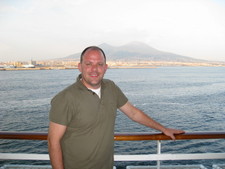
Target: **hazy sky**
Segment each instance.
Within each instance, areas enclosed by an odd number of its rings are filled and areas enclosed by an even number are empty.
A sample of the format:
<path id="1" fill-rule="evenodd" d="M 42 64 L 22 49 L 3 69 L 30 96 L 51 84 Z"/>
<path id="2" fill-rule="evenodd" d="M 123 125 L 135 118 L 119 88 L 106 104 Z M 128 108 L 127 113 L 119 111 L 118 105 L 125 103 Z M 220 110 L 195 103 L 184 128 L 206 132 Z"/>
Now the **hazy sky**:
<path id="1" fill-rule="evenodd" d="M 107 43 L 114 46 L 119 46 L 134 41 L 138 41 L 146 43 L 150 46 L 163 51 L 170 52 L 182 55 L 201 59 L 225 61 L 225 0 L 62 0 L 0 0 L 0 61 L 10 61 L 39 60 L 53 58 L 64 57 L 82 51 L 86 46 L 93 45 L 99 45 L 102 43 Z"/>

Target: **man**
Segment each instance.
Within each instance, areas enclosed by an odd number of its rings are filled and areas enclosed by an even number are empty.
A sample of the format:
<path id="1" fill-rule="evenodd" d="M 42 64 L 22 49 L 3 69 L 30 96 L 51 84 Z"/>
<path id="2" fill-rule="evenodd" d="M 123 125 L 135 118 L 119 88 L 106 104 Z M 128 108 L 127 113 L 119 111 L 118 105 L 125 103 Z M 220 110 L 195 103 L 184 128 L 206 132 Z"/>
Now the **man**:
<path id="1" fill-rule="evenodd" d="M 50 160 L 54 169 L 112 169 L 113 167 L 114 127 L 117 109 L 119 109 L 131 119 L 136 122 L 163 132 L 165 135 L 169 136 L 173 139 L 175 139 L 174 134 L 180 134 L 185 132 L 181 130 L 170 129 L 163 126 L 155 121 L 131 104 L 119 88 L 110 80 L 103 79 L 105 73 L 107 69 L 106 58 L 103 50 L 94 46 L 92 46 L 85 49 L 81 54 L 81 58 L 78 67 L 81 73 L 76 82 L 56 95 L 52 100 L 51 105 L 51 109 L 49 115 L 50 120 L 48 137 Z"/>

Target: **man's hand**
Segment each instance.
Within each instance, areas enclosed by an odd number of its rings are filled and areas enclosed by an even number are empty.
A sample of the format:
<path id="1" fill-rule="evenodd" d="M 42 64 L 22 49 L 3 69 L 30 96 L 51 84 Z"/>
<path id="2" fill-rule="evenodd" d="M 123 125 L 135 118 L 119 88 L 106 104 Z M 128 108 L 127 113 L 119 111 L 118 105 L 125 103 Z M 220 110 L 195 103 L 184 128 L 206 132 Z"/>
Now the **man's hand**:
<path id="1" fill-rule="evenodd" d="M 171 139 L 175 140 L 175 135 L 179 134 L 183 134 L 186 132 L 182 130 L 173 129 L 169 128 L 165 128 L 165 130 L 163 132 L 164 134 L 170 137 L 171 137 Z"/>

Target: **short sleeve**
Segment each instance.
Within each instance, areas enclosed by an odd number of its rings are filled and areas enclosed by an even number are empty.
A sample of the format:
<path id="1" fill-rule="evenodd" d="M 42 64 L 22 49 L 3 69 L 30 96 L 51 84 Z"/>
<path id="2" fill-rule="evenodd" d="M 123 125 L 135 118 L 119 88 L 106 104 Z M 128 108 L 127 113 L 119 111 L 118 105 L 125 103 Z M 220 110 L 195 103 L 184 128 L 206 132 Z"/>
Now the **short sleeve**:
<path id="1" fill-rule="evenodd" d="M 49 120 L 56 123 L 63 125 L 68 125 L 72 118 L 72 111 L 70 105 L 69 100 L 66 94 L 65 93 L 61 93 L 57 95 L 51 100 L 51 108 L 49 114 Z"/>
<path id="2" fill-rule="evenodd" d="M 117 108 L 119 108 L 126 104 L 128 100 L 128 99 L 122 91 L 117 85 L 115 85 L 117 97 Z"/>

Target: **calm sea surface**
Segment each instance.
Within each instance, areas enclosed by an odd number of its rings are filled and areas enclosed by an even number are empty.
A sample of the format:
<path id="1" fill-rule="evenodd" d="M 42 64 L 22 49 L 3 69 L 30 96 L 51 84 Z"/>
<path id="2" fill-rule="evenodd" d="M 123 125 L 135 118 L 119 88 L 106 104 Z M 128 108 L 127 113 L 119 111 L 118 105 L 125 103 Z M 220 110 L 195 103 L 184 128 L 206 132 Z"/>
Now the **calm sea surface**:
<path id="1" fill-rule="evenodd" d="M 163 67 L 154 69 L 109 69 L 104 77 L 111 79 L 121 88 L 132 103 L 156 120 L 168 127 L 182 129 L 188 131 L 225 131 L 225 67 Z M 48 112 L 50 108 L 50 102 L 53 96 L 69 85 L 75 82 L 76 78 L 79 73 L 78 70 L 33 70 L 28 71 L 0 71 L 0 131 L 29 131 L 46 132 L 48 129 Z M 213 152 L 225 152 L 225 140 L 186 140 L 182 141 L 162 141 L 162 153 L 190 153 Z M 47 141 L 0 140 L 0 146 L 1 152 L 34 153 L 47 153 Z M 141 154 L 156 153 L 156 142 L 152 141 L 134 141 L 130 142 L 115 142 L 115 154 Z M 140 125 L 133 122 L 120 112 L 118 111 L 117 119 L 115 129 L 116 132 L 154 132 L 156 131 Z M 198 160 L 194 161 L 177 161 L 161 162 L 164 164 L 202 164 L 206 166 L 211 166 L 215 163 L 225 163 L 225 160 Z M 119 163 L 114 164 L 121 168 L 126 165 L 141 165 L 150 164 L 155 165 L 155 162 L 146 163 L 142 162 L 136 163 L 133 162 Z M 0 161 L 0 165 L 12 163 L 14 164 L 25 163 L 18 161 Z M 31 164 L 44 164 L 49 162 L 32 161 L 26 163 Z"/>

